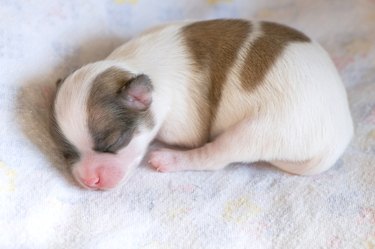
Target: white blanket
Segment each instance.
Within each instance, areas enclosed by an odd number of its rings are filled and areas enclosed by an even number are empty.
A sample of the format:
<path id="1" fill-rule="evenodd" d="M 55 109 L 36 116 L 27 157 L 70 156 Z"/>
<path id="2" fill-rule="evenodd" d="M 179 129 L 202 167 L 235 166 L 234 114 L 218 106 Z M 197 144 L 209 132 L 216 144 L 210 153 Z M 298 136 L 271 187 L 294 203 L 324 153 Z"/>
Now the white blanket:
<path id="1" fill-rule="evenodd" d="M 244 1 L 218 0 L 185 0 L 181 1 L 123 0 L 96 1 L 40 0 L 0 0 L 0 248 L 70 248 L 178 249 L 211 248 L 362 248 L 375 249 L 375 0 L 337 0 L 333 1 L 317 0 Z M 235 165 L 217 172 L 158 173 L 144 165 L 140 166 L 132 177 L 123 187 L 107 192 L 82 190 L 73 182 L 66 167 L 58 155 L 50 139 L 47 126 L 50 88 L 59 77 L 63 77 L 81 65 L 104 58 L 112 49 L 144 29 L 163 22 L 185 19 L 206 19 L 220 17 L 236 17 L 277 21 L 297 28 L 321 42 L 333 58 L 347 88 L 356 129 L 354 139 L 346 152 L 333 168 L 324 174 L 310 177 L 292 176 L 265 164 Z"/>

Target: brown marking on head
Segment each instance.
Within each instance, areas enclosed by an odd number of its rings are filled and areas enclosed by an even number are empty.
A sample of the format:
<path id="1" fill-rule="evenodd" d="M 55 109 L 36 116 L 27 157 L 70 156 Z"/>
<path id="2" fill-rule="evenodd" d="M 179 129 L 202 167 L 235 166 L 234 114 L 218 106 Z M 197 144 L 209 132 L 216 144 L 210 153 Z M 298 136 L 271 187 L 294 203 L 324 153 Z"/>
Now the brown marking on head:
<path id="1" fill-rule="evenodd" d="M 222 89 L 228 73 L 235 61 L 238 52 L 251 30 L 251 23 L 243 20 L 221 19 L 223 20 L 215 20 L 196 22 L 185 26 L 182 31 L 182 35 L 185 39 L 186 45 L 191 54 L 194 65 L 198 72 L 205 72 L 206 74 L 202 82 L 196 84 L 200 91 L 206 90 L 201 86 L 208 85 L 206 91 L 201 96 L 208 96 L 209 106 L 207 109 L 199 108 L 201 118 L 200 130 L 204 131 L 206 140 L 208 139 L 211 125 L 215 117 L 216 111 L 222 95 Z"/>
<path id="2" fill-rule="evenodd" d="M 261 22 L 260 24 L 261 30 L 263 34 L 257 39 L 253 43 L 250 48 L 245 59 L 244 67 L 241 73 L 241 77 L 242 87 L 246 90 L 253 90 L 262 82 L 266 74 L 275 62 L 287 45 L 293 42 L 310 42 L 310 39 L 302 33 L 294 29 L 280 24 L 269 22 Z"/>
<path id="3" fill-rule="evenodd" d="M 87 102 L 88 118 L 88 125 L 89 131 L 93 139 L 94 145 L 93 150 L 100 152 L 116 153 L 120 149 L 124 147 L 129 143 L 141 124 L 149 128 L 153 128 L 154 122 L 153 117 L 148 108 L 151 103 L 151 96 L 152 86 L 148 77 L 144 75 L 135 75 L 115 67 L 111 67 L 96 77 L 93 82 Z M 149 94 L 145 98 L 144 94 Z"/>

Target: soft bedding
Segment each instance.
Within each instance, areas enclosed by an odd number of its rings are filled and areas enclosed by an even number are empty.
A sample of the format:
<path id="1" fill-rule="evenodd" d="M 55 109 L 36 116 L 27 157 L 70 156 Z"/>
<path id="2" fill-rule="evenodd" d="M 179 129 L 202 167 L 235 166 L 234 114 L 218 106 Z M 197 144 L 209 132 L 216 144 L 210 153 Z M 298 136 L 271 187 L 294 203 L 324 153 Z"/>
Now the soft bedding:
<path id="1" fill-rule="evenodd" d="M 128 249 L 221 248 L 375 248 L 375 0 L 294 1 L 290 0 L 270 1 L 210 0 L 156 1 L 148 0 L 68 1 L 58 0 L 44 1 L 38 0 L 22 1 L 0 0 L 0 248 L 124 248 Z M 114 48 L 146 28 L 165 22 L 186 19 L 208 19 L 223 17 L 277 21 L 298 28 L 321 43 L 332 57 L 346 86 L 355 125 L 355 136 L 345 153 L 332 169 L 317 176 L 295 176 L 280 171 L 264 163 L 233 165 L 221 171 L 205 172 L 158 173 L 143 163 L 124 186 L 108 192 L 83 190 L 73 182 L 48 133 L 49 111 L 51 103 L 51 88 L 57 79 L 87 63 L 102 59 Z"/>

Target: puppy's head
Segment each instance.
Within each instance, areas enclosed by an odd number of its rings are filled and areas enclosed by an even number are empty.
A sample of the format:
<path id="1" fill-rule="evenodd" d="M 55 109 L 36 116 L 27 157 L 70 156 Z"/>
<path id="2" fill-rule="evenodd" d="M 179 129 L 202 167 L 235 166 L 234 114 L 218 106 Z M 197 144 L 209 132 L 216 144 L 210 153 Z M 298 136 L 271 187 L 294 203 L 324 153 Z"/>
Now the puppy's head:
<path id="1" fill-rule="evenodd" d="M 75 179 L 86 188 L 95 189 L 109 189 L 118 185 L 141 160 L 150 140 L 150 132 L 153 126 L 153 119 L 150 109 L 153 88 L 150 79 L 145 75 L 132 73 L 122 68 L 98 62 L 79 69 L 59 84 L 54 104 L 54 130 L 63 154 L 67 161 L 72 167 L 72 173 Z"/>

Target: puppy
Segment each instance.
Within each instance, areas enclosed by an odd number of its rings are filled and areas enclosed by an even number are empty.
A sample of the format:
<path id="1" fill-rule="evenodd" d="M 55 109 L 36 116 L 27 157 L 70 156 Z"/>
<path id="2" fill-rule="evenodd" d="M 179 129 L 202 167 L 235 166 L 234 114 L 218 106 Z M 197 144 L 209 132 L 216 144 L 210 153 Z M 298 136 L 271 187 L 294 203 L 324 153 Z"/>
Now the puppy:
<path id="1" fill-rule="evenodd" d="M 66 78 L 58 87 L 53 110 L 55 129 L 64 156 L 72 167 L 72 174 L 81 185 L 90 189 L 111 189 L 120 184 L 141 161 L 150 143 L 156 139 L 168 144 L 185 148 L 181 150 L 162 149 L 151 152 L 148 159 L 149 164 L 159 171 L 166 172 L 186 170 L 218 170 L 234 162 L 247 162 L 266 161 L 283 170 L 295 174 L 310 175 L 325 171 L 335 163 L 347 146 L 352 136 L 353 127 L 345 90 L 336 69 L 326 52 L 315 42 L 302 33 L 286 26 L 269 22 L 253 22 L 242 20 L 210 20 L 208 21 L 175 23 L 154 29 L 124 44 L 103 60 L 82 67 Z"/>

